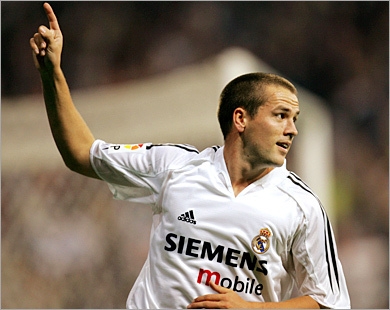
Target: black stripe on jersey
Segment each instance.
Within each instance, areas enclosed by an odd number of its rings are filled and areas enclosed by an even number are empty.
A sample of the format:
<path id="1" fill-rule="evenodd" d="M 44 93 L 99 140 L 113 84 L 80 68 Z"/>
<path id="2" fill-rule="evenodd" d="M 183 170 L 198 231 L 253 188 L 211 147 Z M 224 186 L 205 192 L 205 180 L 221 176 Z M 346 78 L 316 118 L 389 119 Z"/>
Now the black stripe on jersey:
<path id="1" fill-rule="evenodd" d="M 328 236 L 330 245 L 332 261 L 333 263 L 334 271 L 335 275 L 339 290 L 340 290 L 339 279 L 337 264 L 335 254 L 334 248 L 332 235 L 331 234 L 331 230 L 330 223 L 328 218 L 327 216 L 327 220 Z"/>
<path id="2" fill-rule="evenodd" d="M 214 146 L 212 146 L 213 149 L 216 153 L 217 151 L 220 147 L 221 146 L 216 145 Z"/>
<path id="3" fill-rule="evenodd" d="M 288 177 L 293 183 L 301 188 L 315 197 L 320 206 L 323 217 L 326 222 L 326 228 L 324 229 L 325 241 L 325 249 L 326 259 L 328 267 L 328 274 L 331 288 L 333 292 L 332 277 L 330 267 L 329 257 L 328 252 L 328 246 L 326 240 L 329 240 L 330 250 L 331 259 L 332 259 L 333 270 L 335 274 L 337 284 L 340 290 L 338 271 L 334 248 L 333 240 L 331 232 L 330 222 L 327 215 L 325 210 L 322 204 L 318 198 L 311 190 L 297 175 L 292 172 L 291 171 Z M 297 179 L 295 180 L 291 177 L 293 176 Z"/>
<path id="4" fill-rule="evenodd" d="M 194 152 L 198 154 L 199 154 L 199 151 L 197 149 L 193 148 L 190 147 L 190 146 L 174 144 L 153 144 L 146 146 L 147 151 L 153 147 L 166 146 L 171 146 L 180 148 L 185 150 L 189 152 Z"/>

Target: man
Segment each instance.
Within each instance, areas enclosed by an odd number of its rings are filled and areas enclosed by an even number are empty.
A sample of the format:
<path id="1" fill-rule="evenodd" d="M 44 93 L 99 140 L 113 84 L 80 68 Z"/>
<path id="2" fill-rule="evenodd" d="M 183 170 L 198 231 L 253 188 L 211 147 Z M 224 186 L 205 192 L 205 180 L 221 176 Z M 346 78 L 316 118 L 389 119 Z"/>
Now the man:
<path id="1" fill-rule="evenodd" d="M 116 145 L 95 139 L 73 104 L 67 84 L 60 65 L 63 38 L 55 15 L 49 4 L 45 3 L 44 8 L 49 19 L 50 29 L 42 25 L 30 41 L 35 64 L 40 73 L 47 112 L 53 136 L 66 165 L 71 169 L 84 175 L 106 181 L 115 198 L 152 205 L 153 223 L 148 258 L 127 300 L 127 308 L 350 308 L 350 303 L 344 276 L 338 258 L 332 230 L 324 209 L 318 199 L 300 178 L 286 169 L 285 158 L 297 133 L 295 125 L 299 112 L 299 106 L 296 89 L 289 81 L 275 75 L 255 73 L 236 78 L 226 86 L 221 95 L 218 117 L 225 140 L 224 146 L 208 148 L 201 152 L 189 145 L 159 144 Z M 301 296 L 291 299 L 294 282 Z"/>

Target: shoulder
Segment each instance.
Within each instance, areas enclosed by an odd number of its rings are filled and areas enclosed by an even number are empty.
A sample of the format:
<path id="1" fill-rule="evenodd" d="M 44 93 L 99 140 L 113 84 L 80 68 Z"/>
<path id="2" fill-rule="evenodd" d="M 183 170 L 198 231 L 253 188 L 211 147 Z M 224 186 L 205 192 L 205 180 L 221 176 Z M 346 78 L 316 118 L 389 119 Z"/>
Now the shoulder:
<path id="1" fill-rule="evenodd" d="M 186 162 L 199 155 L 199 152 L 196 147 L 186 144 L 182 144 L 166 143 L 158 144 L 148 143 L 145 148 L 145 151 L 157 159 L 161 159 L 165 157 L 173 163 L 179 164 L 181 162 Z"/>
<path id="2" fill-rule="evenodd" d="M 102 161 L 109 165 L 121 166 L 133 171 L 137 171 L 141 173 L 147 173 L 151 172 L 158 173 L 168 169 L 173 169 L 176 167 L 180 167 L 193 158 L 199 155 L 199 151 L 193 146 L 185 144 L 163 143 L 157 144 L 153 143 L 131 144 L 120 144 L 110 143 L 100 140 L 96 140 L 91 148 L 91 158 L 93 162 Z"/>
<path id="3" fill-rule="evenodd" d="M 326 217 L 325 210 L 320 200 L 313 190 L 296 174 L 290 171 L 282 182 L 278 184 L 278 188 L 286 194 L 290 196 L 297 204 L 304 214 L 310 217 L 314 215 Z"/>
<path id="4" fill-rule="evenodd" d="M 221 146 L 214 146 L 206 148 L 201 152 L 195 147 L 189 144 L 169 143 L 157 143 L 125 144 L 109 143 L 98 139 L 96 139 L 91 148 L 91 155 L 101 159 L 106 159 L 110 158 L 111 160 L 124 159 L 128 162 L 130 160 L 140 160 L 161 164 L 166 167 L 172 168 L 174 169 L 194 160 L 210 161 L 214 160 L 216 152 Z"/>
<path id="5" fill-rule="evenodd" d="M 176 169 L 182 167 L 186 165 L 196 165 L 203 162 L 214 162 L 216 154 L 220 146 L 216 146 L 208 147 L 202 151 L 198 151 L 196 147 L 186 144 L 174 144 L 168 143 L 166 144 L 150 144 L 145 148 L 151 151 L 154 151 L 158 157 L 163 156 L 167 157 L 171 161 L 170 166 L 171 169 Z"/>

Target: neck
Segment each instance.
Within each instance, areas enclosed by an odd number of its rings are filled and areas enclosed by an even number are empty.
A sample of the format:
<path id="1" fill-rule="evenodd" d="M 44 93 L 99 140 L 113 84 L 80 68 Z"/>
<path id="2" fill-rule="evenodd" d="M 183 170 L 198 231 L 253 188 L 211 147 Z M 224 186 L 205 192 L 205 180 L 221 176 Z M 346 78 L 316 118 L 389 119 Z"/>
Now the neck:
<path id="1" fill-rule="evenodd" d="M 235 195 L 236 196 L 244 189 L 249 185 L 254 182 L 266 175 L 274 169 L 268 166 L 265 166 L 259 163 L 256 164 L 247 160 L 243 153 L 243 150 L 235 144 L 225 143 L 229 141 L 225 141 L 224 153 L 224 157 L 231 182 Z"/>

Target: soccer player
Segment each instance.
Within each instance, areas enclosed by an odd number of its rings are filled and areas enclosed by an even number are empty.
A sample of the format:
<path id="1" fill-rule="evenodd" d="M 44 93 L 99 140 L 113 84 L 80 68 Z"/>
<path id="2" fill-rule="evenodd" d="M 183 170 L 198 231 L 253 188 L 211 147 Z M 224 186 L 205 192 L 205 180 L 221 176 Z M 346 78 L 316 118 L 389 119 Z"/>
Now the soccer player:
<path id="1" fill-rule="evenodd" d="M 350 301 L 331 226 L 324 209 L 316 195 L 297 175 L 287 170 L 285 158 L 297 133 L 295 123 L 300 112 L 296 89 L 290 82 L 279 76 L 261 73 L 246 74 L 231 81 L 221 93 L 218 117 L 225 141 L 223 147 L 213 146 L 201 152 L 189 145 L 166 144 L 113 144 L 95 139 L 75 107 L 60 65 L 63 38 L 57 19 L 50 5 L 45 2 L 44 6 L 49 22 L 49 28 L 41 26 L 30 41 L 35 64 L 40 73 L 47 112 L 53 136 L 65 163 L 72 170 L 87 176 L 106 181 L 115 198 L 150 205 L 153 211 L 153 224 L 148 257 L 140 274 L 129 295 L 127 302 L 129 308 L 350 308 Z M 299 292 L 299 297 L 291 298 L 294 284 Z"/>

